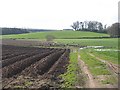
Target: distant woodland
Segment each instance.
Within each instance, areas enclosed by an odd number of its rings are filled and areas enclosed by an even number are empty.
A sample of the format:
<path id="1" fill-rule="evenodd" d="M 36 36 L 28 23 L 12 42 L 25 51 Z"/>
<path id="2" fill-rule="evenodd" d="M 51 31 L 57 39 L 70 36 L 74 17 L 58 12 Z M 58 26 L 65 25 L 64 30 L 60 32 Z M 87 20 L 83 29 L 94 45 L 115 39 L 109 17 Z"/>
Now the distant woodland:
<path id="1" fill-rule="evenodd" d="M 106 33 L 110 35 L 112 37 L 120 37 L 120 23 L 116 22 L 118 23 L 113 23 L 112 25 L 107 27 L 107 25 L 103 25 L 101 22 L 95 21 L 86 21 L 82 22 L 76 21 L 77 22 L 72 22 L 74 23 L 70 26 L 76 31 L 88 31 L 102 33 Z"/>
<path id="2" fill-rule="evenodd" d="M 12 34 L 16 34 L 29 33 L 26 29 L 16 28 L 0 28 L 0 34 L 5 35 Z"/>
<path id="3" fill-rule="evenodd" d="M 56 30 L 48 29 L 30 29 L 16 28 L 11 28 L 3 27 L 5 28 L 0 28 L 0 35 L 4 35 L 15 34 L 20 34 L 34 32 L 43 32 L 50 31 L 54 31 Z"/>
<path id="4" fill-rule="evenodd" d="M 72 22 L 74 23 L 70 26 L 74 29 L 64 29 L 62 30 L 67 30 L 82 31 L 88 31 L 100 33 L 106 33 L 110 35 L 112 37 L 120 37 L 120 23 L 116 22 L 118 23 L 113 23 L 112 25 L 107 27 L 107 25 L 103 25 L 101 22 L 95 21 L 86 21 L 82 22 L 76 21 L 77 22 Z M 54 31 L 56 30 L 46 29 L 30 29 L 16 28 L 11 28 L 3 27 L 5 28 L 0 28 L 0 33 L 1 35 L 16 34 L 20 34 L 34 32 L 43 32 L 50 31 Z"/>

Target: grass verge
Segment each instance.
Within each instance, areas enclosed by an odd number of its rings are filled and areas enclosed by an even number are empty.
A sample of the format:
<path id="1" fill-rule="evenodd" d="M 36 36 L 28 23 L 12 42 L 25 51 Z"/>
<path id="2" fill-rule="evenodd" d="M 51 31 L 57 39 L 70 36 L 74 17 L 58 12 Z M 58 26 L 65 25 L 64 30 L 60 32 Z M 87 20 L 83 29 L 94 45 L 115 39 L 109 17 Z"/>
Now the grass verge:
<path id="1" fill-rule="evenodd" d="M 67 72 L 61 75 L 60 74 L 60 78 L 61 76 L 64 81 L 62 85 L 60 86 L 63 88 L 70 88 L 75 86 L 77 79 L 77 72 L 79 68 L 78 67 L 77 56 L 77 52 L 73 53 L 72 51 L 70 54 L 70 59 L 69 64 L 67 70 Z"/>
<path id="2" fill-rule="evenodd" d="M 114 51 L 96 51 L 92 49 L 91 48 L 90 53 L 94 54 L 96 57 L 102 58 L 101 59 L 109 61 L 115 64 L 118 64 L 118 55 L 120 55 L 120 52 Z"/>
<path id="3" fill-rule="evenodd" d="M 102 38 L 104 39 L 55 39 L 54 41 L 59 43 L 70 44 L 78 44 L 82 46 L 103 46 L 109 48 L 118 49 L 118 38 L 112 38 L 106 39 Z"/>
<path id="4" fill-rule="evenodd" d="M 95 60 L 97 59 L 91 56 L 87 53 L 85 52 L 87 52 L 85 48 L 84 50 L 82 50 L 80 51 L 81 59 L 87 64 L 90 71 L 94 76 L 101 75 L 110 75 L 110 73 L 107 69 L 106 65 L 103 63 L 97 60 Z"/>

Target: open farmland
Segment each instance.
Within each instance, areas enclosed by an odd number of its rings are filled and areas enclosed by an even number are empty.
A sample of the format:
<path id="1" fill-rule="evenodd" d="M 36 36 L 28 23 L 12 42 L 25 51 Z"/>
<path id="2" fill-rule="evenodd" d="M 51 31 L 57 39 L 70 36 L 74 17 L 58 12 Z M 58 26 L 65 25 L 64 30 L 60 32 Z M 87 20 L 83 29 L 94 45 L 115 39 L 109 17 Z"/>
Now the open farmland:
<path id="1" fill-rule="evenodd" d="M 69 59 L 69 55 L 70 51 L 69 49 L 61 49 L 47 48 L 43 48 L 27 47 L 13 46 L 7 45 L 3 45 L 2 48 L 3 53 L 2 58 L 2 62 L 1 60 L 2 66 L 1 68 L 0 68 L 2 72 L 3 88 L 29 88 L 42 88 L 55 87 L 53 83 L 58 83 L 59 79 L 60 78 L 56 78 L 61 74 L 62 74 L 66 71 L 66 67 L 68 63 Z"/>
<path id="2" fill-rule="evenodd" d="M 92 32 L 76 31 L 53 31 L 49 32 L 41 32 L 31 33 L 23 34 L 19 34 L 15 35 L 17 34 L 9 35 L 3 35 L 2 38 L 6 38 L 19 39 L 46 39 L 46 36 L 49 35 L 54 36 L 56 40 L 57 39 L 73 39 L 88 38 L 92 38 L 97 37 L 95 38 L 105 37 L 109 37 L 109 35 L 107 34 L 98 33 Z"/>
<path id="3" fill-rule="evenodd" d="M 36 33 L 32 33 L 17 35 L 3 36 L 2 42 L 3 48 L 2 63 L 1 61 L 3 74 L 3 87 L 8 88 L 8 87 L 19 88 L 43 88 L 53 87 L 55 88 L 60 86 L 62 88 L 113 88 L 117 88 L 118 86 L 118 77 L 119 73 L 118 68 L 118 55 L 120 54 L 118 49 L 118 39 L 120 38 L 109 38 L 109 35 L 105 34 L 96 33 L 90 32 L 85 32 L 79 31 L 79 33 L 76 31 L 58 31 L 54 32 L 46 32 L 44 35 L 44 32 Z M 56 37 L 51 41 L 47 41 L 45 37 L 47 35 L 51 35 Z"/>
<path id="4" fill-rule="evenodd" d="M 101 39 L 55 39 L 55 42 L 59 43 L 70 44 L 78 44 L 84 46 L 103 46 L 107 48 L 112 48 L 117 49 L 118 48 L 118 44 L 120 44 L 120 42 L 118 42 L 120 39 L 116 38 L 111 38 L 105 39 L 107 38 L 103 38 Z"/>
<path id="5" fill-rule="evenodd" d="M 1 57 L 0 66 L 0 90 L 37 90 L 84 90 L 120 90 L 120 69 L 120 46 L 119 48 L 120 40 L 120 13 L 118 16 L 116 12 L 120 11 L 120 0 L 111 0 L 107 1 L 103 0 L 50 0 L 6 0 L 1 0 L 0 3 L 1 12 L 0 17 L 0 44 L 1 52 L 0 59 Z"/>

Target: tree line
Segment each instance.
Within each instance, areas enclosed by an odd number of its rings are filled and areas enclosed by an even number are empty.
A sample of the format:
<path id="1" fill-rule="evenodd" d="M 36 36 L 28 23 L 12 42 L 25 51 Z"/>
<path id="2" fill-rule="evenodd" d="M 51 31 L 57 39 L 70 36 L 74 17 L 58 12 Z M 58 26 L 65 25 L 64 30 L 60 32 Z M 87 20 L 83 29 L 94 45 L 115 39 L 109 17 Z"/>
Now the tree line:
<path id="1" fill-rule="evenodd" d="M 86 21 L 82 22 L 76 21 L 77 22 L 72 22 L 74 23 L 70 26 L 76 31 L 87 31 L 100 32 L 105 32 L 103 33 L 107 32 L 105 31 L 106 29 L 106 25 L 104 25 L 100 22 L 96 21 Z"/>
<path id="2" fill-rule="evenodd" d="M 16 34 L 29 33 L 27 30 L 28 29 L 16 28 L 0 28 L 0 32 L 2 32 L 0 34 L 5 35 L 12 34 Z"/>
<path id="3" fill-rule="evenodd" d="M 107 25 L 103 25 L 101 22 L 95 21 L 85 21 L 81 22 L 78 21 L 74 22 L 73 23 L 71 26 L 75 31 L 88 31 L 102 33 L 107 33 L 112 37 L 120 37 L 120 23 L 115 23 L 110 26 L 107 27 Z"/>

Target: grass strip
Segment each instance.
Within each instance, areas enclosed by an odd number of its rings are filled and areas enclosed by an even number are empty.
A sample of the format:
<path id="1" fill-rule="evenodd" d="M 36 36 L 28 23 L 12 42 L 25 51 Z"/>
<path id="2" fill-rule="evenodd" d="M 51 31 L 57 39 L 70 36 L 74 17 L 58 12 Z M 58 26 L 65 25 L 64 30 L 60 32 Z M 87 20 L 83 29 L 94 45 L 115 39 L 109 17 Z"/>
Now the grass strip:
<path id="1" fill-rule="evenodd" d="M 120 52 L 114 51 L 96 51 L 91 49 L 90 52 L 91 53 L 100 58 L 104 60 L 110 61 L 111 62 L 115 64 L 118 64 L 118 55 L 120 55 Z"/>
<path id="2" fill-rule="evenodd" d="M 70 55 L 70 59 L 69 64 L 67 68 L 67 72 L 61 75 L 60 74 L 60 78 L 61 76 L 64 81 L 62 85 L 60 86 L 63 88 L 69 88 L 74 87 L 77 80 L 77 76 L 78 66 L 77 62 L 78 64 L 77 59 L 77 52 L 75 53 L 71 52 Z"/>
<path id="3" fill-rule="evenodd" d="M 101 75 L 110 75 L 110 73 L 107 69 L 107 67 L 105 63 L 101 62 L 98 60 L 95 59 L 97 58 L 90 56 L 87 52 L 85 48 L 84 50 L 82 50 L 80 51 L 81 59 L 87 64 L 90 71 L 94 76 Z"/>

